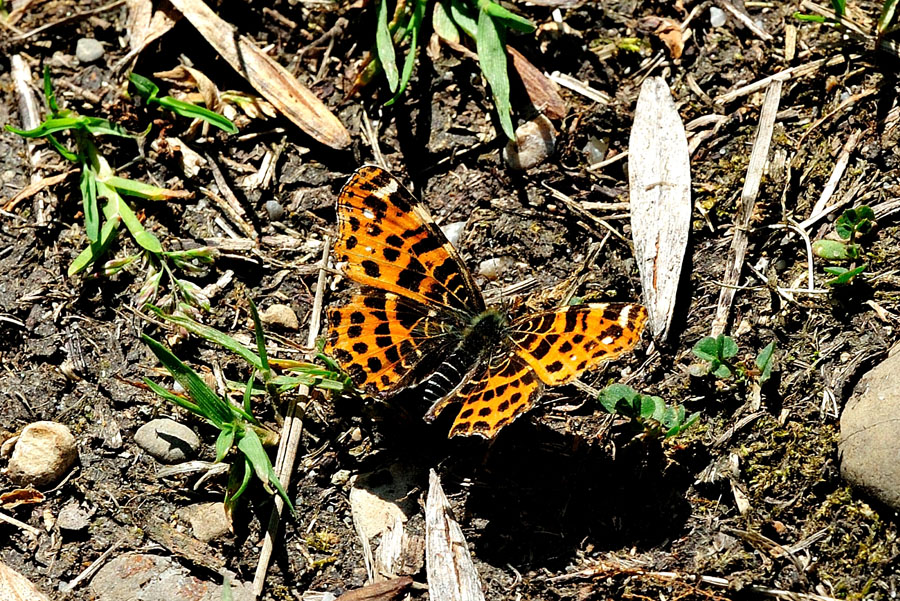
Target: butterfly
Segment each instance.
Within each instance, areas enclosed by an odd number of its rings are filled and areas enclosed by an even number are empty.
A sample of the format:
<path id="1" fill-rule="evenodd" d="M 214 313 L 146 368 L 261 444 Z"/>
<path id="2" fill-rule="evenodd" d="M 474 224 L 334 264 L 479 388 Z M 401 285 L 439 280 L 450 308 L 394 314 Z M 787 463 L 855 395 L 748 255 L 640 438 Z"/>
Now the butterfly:
<path id="1" fill-rule="evenodd" d="M 377 166 L 363 166 L 352 175 L 341 191 L 337 205 L 339 236 L 333 252 L 348 278 L 364 287 L 348 304 L 327 310 L 329 326 L 324 350 L 338 362 L 357 386 L 372 394 L 389 395 L 414 386 L 431 405 L 424 418 L 432 422 L 448 405 L 461 406 L 448 435 L 479 435 L 488 439 L 534 405 L 545 387 L 569 383 L 584 372 L 631 349 L 639 339 L 648 315 L 645 307 L 635 304 L 609 303 L 578 305 L 511 318 L 503 308 L 488 307 L 468 268 L 427 211 L 395 177 Z"/>

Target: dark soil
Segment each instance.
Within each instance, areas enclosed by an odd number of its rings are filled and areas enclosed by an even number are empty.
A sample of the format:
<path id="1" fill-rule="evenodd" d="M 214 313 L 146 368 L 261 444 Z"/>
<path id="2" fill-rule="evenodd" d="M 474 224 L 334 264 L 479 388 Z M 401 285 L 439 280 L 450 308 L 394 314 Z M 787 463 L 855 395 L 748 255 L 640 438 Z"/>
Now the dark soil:
<path id="1" fill-rule="evenodd" d="M 364 474 L 400 465 L 416 474 L 415 503 L 424 502 L 429 469 L 437 470 L 469 545 L 489 600 L 742 598 L 756 587 L 846 599 L 892 599 L 900 588 L 897 513 L 852 490 L 840 477 L 837 446 L 839 412 L 857 379 L 896 343 L 898 230 L 890 213 L 864 242 L 868 274 L 846 287 L 784 299 L 773 288 L 806 286 L 806 246 L 799 237 L 766 226 L 808 218 L 849 135 L 863 131 L 834 197 L 877 207 L 898 193 L 896 57 L 830 28 L 793 19 L 796 4 L 749 3 L 745 11 L 775 38 L 763 42 L 731 16 L 721 28 L 710 25 L 711 4 L 565 3 L 557 26 L 548 7 L 518 4 L 514 7 L 543 28 L 512 42 L 542 71 L 568 74 L 613 98 L 607 107 L 564 89 L 569 114 L 559 122 L 555 153 L 527 173 L 511 171 L 500 154 L 505 141 L 475 62 L 447 48 L 421 59 L 407 93 L 391 107 L 383 76 L 345 100 L 360 60 L 373 43 L 376 3 L 227 3 L 215 9 L 294 73 L 334 110 L 353 135 L 352 147 L 338 152 L 316 143 L 283 118 L 244 120 L 240 135 L 186 133 L 188 121 L 124 95 L 125 77 L 111 68 L 127 51 L 125 4 L 81 18 L 64 19 L 103 3 L 36 2 L 14 26 L 23 32 L 61 21 L 25 40 L 6 27 L 0 35 L 4 56 L 22 53 L 36 75 L 49 64 L 61 105 L 141 131 L 154 124 L 146 139 L 102 138 L 101 151 L 120 176 L 196 193 L 190 201 L 132 201 L 144 224 L 170 250 L 225 242 L 223 224 L 242 233 L 200 189 L 220 192 L 207 165 L 189 177 L 176 150 L 150 146 L 165 136 L 177 136 L 220 168 L 260 240 L 252 249 L 224 250 L 212 267 L 185 277 L 204 287 L 231 270 L 233 277 L 199 320 L 251 342 L 247 297 L 261 306 L 288 303 L 301 320 L 300 331 L 282 331 L 276 356 L 300 359 L 314 296 L 322 239 L 335 231 L 335 199 L 347 176 L 374 157 L 362 125 L 367 114 L 388 166 L 429 205 L 438 223 L 467 222 L 457 247 L 473 272 L 487 258 L 509 258 L 497 280 L 478 279 L 487 295 L 533 276 L 538 284 L 520 299 L 531 308 L 551 307 L 582 267 L 589 247 L 606 235 L 601 218 L 630 240 L 628 217 L 594 209 L 591 220 L 551 196 L 548 186 L 579 202 L 628 202 L 626 160 L 589 172 L 591 139 L 608 140 L 611 156 L 626 150 L 637 92 L 646 75 L 665 75 L 685 122 L 714 113 L 727 119 L 699 144 L 692 156 L 694 224 L 673 342 L 648 354 L 649 336 L 634 353 L 582 379 L 598 389 L 627 375 L 630 386 L 701 414 L 698 424 L 673 440 L 638 436 L 622 419 L 612 426 L 597 402 L 574 385 L 552 389 L 530 413 L 502 431 L 495 441 L 446 439 L 447 418 L 428 426 L 419 417 L 428 408 L 402 395 L 390 404 L 322 396 L 306 412 L 297 468 L 288 494 L 297 507 L 278 539 L 263 598 L 291 599 L 313 590 L 339 594 L 367 583 L 361 546 L 351 517 L 347 482 L 335 474 Z M 212 462 L 217 430 L 134 384 L 146 376 L 170 385 L 140 334 L 168 341 L 177 355 L 205 373 L 220 369 L 230 379 L 247 380 L 245 365 L 219 348 L 183 335 L 133 308 L 145 274 L 139 262 L 114 275 L 66 276 L 69 264 L 86 245 L 77 172 L 0 215 L 0 440 L 41 419 L 65 423 L 77 437 L 80 462 L 41 503 L 2 510 L 42 532 L 35 540 L 15 526 L 0 521 L 0 559 L 56 598 L 91 598 L 84 584 L 67 596 L 57 592 L 119 540 L 118 554 L 162 544 L 146 525 L 159 521 L 191 533 L 175 516 L 181 506 L 223 499 L 225 476 L 212 477 L 195 490 L 198 475 L 157 478 L 161 465 L 133 444 L 134 431 L 154 417 L 172 416 L 195 429 L 204 443 L 200 458 Z M 757 92 L 720 105 L 709 99 L 790 67 L 832 56 L 844 60 L 785 82 L 768 166 L 752 224 L 747 264 L 759 268 L 762 278 L 744 269 L 729 326 L 747 365 L 768 342 L 777 340 L 776 370 L 754 407 L 751 382 L 690 376 L 691 347 L 710 332 L 763 93 Z M 184 20 L 140 54 L 134 71 L 149 76 L 187 61 L 222 90 L 253 91 Z M 235 515 L 235 534 L 209 544 L 241 581 L 252 580 L 272 500 L 256 485 Z M 577 295 L 590 300 L 638 300 L 641 290 L 630 244 L 611 235 Z M 4 203 L 31 182 L 32 171 L 22 138 L 6 131 L 0 133 L 0 200 Z M 644 20 L 656 16 L 682 22 L 693 10 L 692 36 L 675 62 Z M 0 61 L 0 124 L 20 125 L 9 59 Z M 94 511 L 88 529 L 61 533 L 51 518 L 73 500 Z M 107 49 L 99 63 L 84 66 L 74 58 L 76 41 L 96 37 Z M 241 186 L 270 150 L 277 153 L 275 175 L 267 185 Z M 848 8 L 865 31 L 873 31 L 879 7 L 869 3 Z M 354 288 L 341 278 L 326 290 L 325 305 L 344 302 Z M 43 178 L 71 168 L 43 144 Z M 334 41 L 303 50 L 343 17 L 350 23 Z M 106 259 L 137 253 L 134 241 L 122 234 Z M 797 58 L 785 60 L 785 29 L 798 28 Z M 178 555 L 197 577 L 221 582 L 219 575 Z M 38 225 L 33 204 L 38 196 L 48 205 L 49 222 Z M 285 206 L 284 218 L 271 221 L 264 204 L 273 199 Z M 276 409 L 260 405 L 259 418 L 275 427 Z M 515 87 L 514 108 L 527 115 L 523 90 Z M 414 512 L 406 528 L 422 532 L 422 511 Z M 699 576 L 723 578 L 728 587 L 696 583 Z M 815 264 L 816 288 L 825 289 L 828 276 Z M 834 230 L 831 216 L 812 235 L 818 238 Z M 655 56 L 664 57 L 650 73 L 641 66 Z M 0 493 L 17 488 L 0 473 Z M 638 38 L 638 50 L 626 50 L 626 38 Z M 298 24 L 293 30 L 268 9 Z M 421 565 L 413 579 L 426 583 Z"/>

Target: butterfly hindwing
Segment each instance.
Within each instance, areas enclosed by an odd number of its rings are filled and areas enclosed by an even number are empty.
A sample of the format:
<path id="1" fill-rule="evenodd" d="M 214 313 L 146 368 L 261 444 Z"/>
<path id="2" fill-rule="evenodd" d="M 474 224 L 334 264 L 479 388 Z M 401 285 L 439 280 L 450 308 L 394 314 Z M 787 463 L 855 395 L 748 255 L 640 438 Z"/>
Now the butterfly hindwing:
<path id="1" fill-rule="evenodd" d="M 329 332 L 324 351 L 336 359 L 358 387 L 378 391 L 392 391 L 408 384 L 416 366 L 454 343 L 452 321 L 429 316 L 420 306 L 395 294 L 370 290 L 351 299 L 349 304 L 328 310 Z"/>
<path id="2" fill-rule="evenodd" d="M 438 306 L 475 316 L 484 310 L 484 301 L 469 272 L 454 249 L 432 219 L 426 208 L 415 200 L 397 179 L 384 170 L 373 166 L 365 166 L 356 171 L 342 190 L 338 204 L 339 238 L 334 249 L 338 260 L 347 262 L 345 272 L 350 278 L 363 285 L 388 291 L 426 305 Z"/>
<path id="3" fill-rule="evenodd" d="M 533 370 L 543 383 L 552 386 L 568 383 L 584 372 L 631 349 L 639 339 L 647 317 L 646 309 L 641 305 L 612 303 L 598 303 L 567 307 L 562 309 L 527 315 L 513 322 L 509 327 L 508 336 L 517 353 Z"/>
<path id="4" fill-rule="evenodd" d="M 543 385 L 531 368 L 515 352 L 502 352 L 496 354 L 473 370 L 455 391 L 434 405 L 424 417 L 431 422 L 448 404 L 459 403 L 461 407 L 450 431 L 450 436 L 464 435 L 476 435 L 492 439 L 500 429 L 531 408 L 540 395 Z"/>

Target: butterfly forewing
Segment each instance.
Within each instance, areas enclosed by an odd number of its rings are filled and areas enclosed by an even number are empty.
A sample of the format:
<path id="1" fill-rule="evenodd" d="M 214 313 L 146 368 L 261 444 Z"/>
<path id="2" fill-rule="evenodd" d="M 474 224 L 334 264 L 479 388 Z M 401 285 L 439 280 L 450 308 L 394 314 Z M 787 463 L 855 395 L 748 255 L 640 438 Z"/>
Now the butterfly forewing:
<path id="1" fill-rule="evenodd" d="M 328 310 L 329 332 L 324 351 L 339 361 L 358 387 L 379 391 L 390 391 L 409 384 L 417 366 L 424 361 L 438 362 L 433 356 L 454 345 L 456 326 L 450 321 L 430 318 L 421 306 L 394 294 L 372 290 L 353 298 L 349 304 Z"/>
<path id="2" fill-rule="evenodd" d="M 509 328 L 509 339 L 518 354 L 534 371 L 541 381 L 550 386 L 564 384 L 573 380 L 582 373 L 631 349 L 639 339 L 647 317 L 646 309 L 642 306 L 633 304 L 599 303 L 568 307 L 557 310 L 528 315 L 513 322 Z"/>
<path id="3" fill-rule="evenodd" d="M 343 188 L 338 204 L 339 239 L 334 250 L 338 259 L 347 263 L 345 270 L 349 277 L 361 284 L 395 293 L 420 303 L 474 315 L 484 310 L 484 301 L 470 274 L 449 242 L 433 221 L 426 208 L 416 201 L 397 179 L 378 167 L 368 166 L 359 169 Z"/>

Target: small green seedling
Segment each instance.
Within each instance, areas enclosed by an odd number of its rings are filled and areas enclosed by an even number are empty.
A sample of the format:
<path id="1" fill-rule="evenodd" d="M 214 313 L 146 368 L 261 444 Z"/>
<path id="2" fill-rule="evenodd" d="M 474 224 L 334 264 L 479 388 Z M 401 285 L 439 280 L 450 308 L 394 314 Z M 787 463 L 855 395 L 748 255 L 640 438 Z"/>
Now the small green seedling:
<path id="1" fill-rule="evenodd" d="M 511 30 L 528 33 L 536 30 L 533 23 L 490 0 L 441 0 L 433 4 L 432 27 L 435 33 L 448 43 L 458 45 L 462 43 L 460 32 L 474 40 L 481 70 L 490 87 L 502 129 L 509 139 L 515 139 L 510 99 L 510 84 L 506 46 L 507 32 Z M 379 67 L 383 70 L 393 96 L 386 104 L 393 104 L 404 91 L 411 76 L 423 30 L 427 6 L 426 0 L 397 0 L 389 22 L 387 0 L 379 0 L 376 27 L 375 43 L 377 60 L 360 76 L 359 81 L 368 81 Z M 409 47 L 401 71 L 397 66 L 396 47 L 408 39 Z"/>
<path id="2" fill-rule="evenodd" d="M 640 394 L 629 386 L 621 384 L 612 384 L 601 391 L 598 396 L 601 405 L 608 413 L 615 414 L 628 418 L 643 431 L 643 436 L 655 438 L 670 438 L 680 434 L 696 422 L 699 417 L 699 413 L 694 413 L 687 417 L 683 405 L 667 405 L 660 397 Z"/>
<path id="3" fill-rule="evenodd" d="M 159 87 L 147 78 L 133 72 L 128 76 L 137 91 L 146 100 L 148 105 L 156 105 L 162 108 L 170 110 L 181 117 L 202 119 L 230 134 L 234 134 L 239 131 L 232 121 L 216 112 L 194 104 L 182 101 L 170 96 L 158 97 Z"/>
<path id="4" fill-rule="evenodd" d="M 874 35 L 869 33 L 861 33 L 856 27 L 849 27 L 844 29 L 850 36 L 871 43 L 871 47 L 879 48 L 897 55 L 895 44 L 885 39 L 888 35 L 895 33 L 900 27 L 896 21 L 898 0 L 884 0 L 879 18 L 875 27 Z M 831 18 L 818 14 L 794 13 L 794 18 L 800 21 L 820 23 L 838 28 L 844 27 L 843 18 L 846 12 L 846 0 L 832 0 L 831 2 L 835 17 Z"/>
<path id="5" fill-rule="evenodd" d="M 743 363 L 736 360 L 739 351 L 737 343 L 729 336 L 722 334 L 717 337 L 706 337 L 697 342 L 692 349 L 693 353 L 707 364 L 693 374 L 702 375 L 710 374 L 719 379 L 728 379 L 737 374 L 738 379 L 754 378 L 761 384 L 767 381 L 771 376 L 776 342 L 772 341 L 762 349 L 756 358 L 753 367 L 749 368 Z"/>
<path id="6" fill-rule="evenodd" d="M 275 444 L 278 438 L 277 433 L 260 424 L 252 413 L 252 396 L 269 393 L 274 400 L 282 393 L 303 385 L 341 391 L 352 389 L 352 384 L 343 374 L 306 363 L 269 361 L 265 345 L 265 337 L 255 305 L 250 301 L 250 310 L 254 325 L 256 347 L 255 351 L 216 329 L 199 323 L 183 315 L 168 314 L 155 307 L 149 307 L 156 315 L 236 354 L 250 365 L 251 371 L 248 382 L 228 382 L 229 390 L 243 392 L 243 406 L 237 406 L 216 395 L 193 370 L 157 341 L 145 335 L 142 338 L 163 365 L 188 394 L 189 399 L 180 396 L 147 379 L 144 384 L 163 398 L 205 419 L 220 431 L 216 444 L 216 462 L 224 461 L 234 448 L 243 460 L 231 462 L 224 506 L 230 515 L 254 474 L 270 494 L 278 494 L 293 511 L 290 501 L 275 473 L 265 447 Z M 274 375 L 273 362 L 289 374 Z M 256 384 L 257 378 L 261 381 L 261 386 Z"/>
<path id="7" fill-rule="evenodd" d="M 826 239 L 820 239 L 813 243 L 813 251 L 815 255 L 826 260 L 836 262 L 852 262 L 858 260 L 863 254 L 859 240 L 873 229 L 875 216 L 874 212 L 870 207 L 864 205 L 854 208 L 848 209 L 835 221 L 835 231 L 840 240 Z M 825 282 L 831 286 L 846 285 L 866 270 L 867 264 L 848 267 L 836 266 L 824 267 L 826 272 L 837 277 Z"/>
<path id="8" fill-rule="evenodd" d="M 164 250 L 158 238 L 147 231 L 124 196 L 149 200 L 165 200 L 190 196 L 184 192 L 165 189 L 117 176 L 96 145 L 95 138 L 104 135 L 132 138 L 122 127 L 105 119 L 81 115 L 59 107 L 50 77 L 49 68 L 45 67 L 43 76 L 44 94 L 50 115 L 36 128 L 26 131 L 7 126 L 7 130 L 29 139 L 43 138 L 66 159 L 77 164 L 80 170 L 80 188 L 88 246 L 69 264 L 68 275 L 75 275 L 96 264 L 109 250 L 123 224 L 139 248 L 138 253 L 108 261 L 101 265 L 100 273 L 110 276 L 133 264 L 142 262 L 146 270 L 145 278 L 135 301 L 139 305 L 154 299 L 164 273 L 169 277 L 173 290 L 164 304 L 176 311 L 192 306 L 209 310 L 209 302 L 196 284 L 176 276 L 171 267 L 197 272 L 216 259 L 218 253 L 215 249 L 207 248 L 168 252 Z M 178 110 L 195 117 L 211 118 L 204 109 L 189 113 L 184 103 L 179 103 Z M 138 76 L 142 89 L 151 91 L 155 86 L 147 80 Z M 176 106 L 164 98 L 156 100 L 160 106 L 174 110 Z M 213 124 L 224 128 L 227 119 L 217 114 Z M 64 133 L 69 135 L 69 147 L 56 137 Z M 100 199 L 105 201 L 101 209 Z"/>

